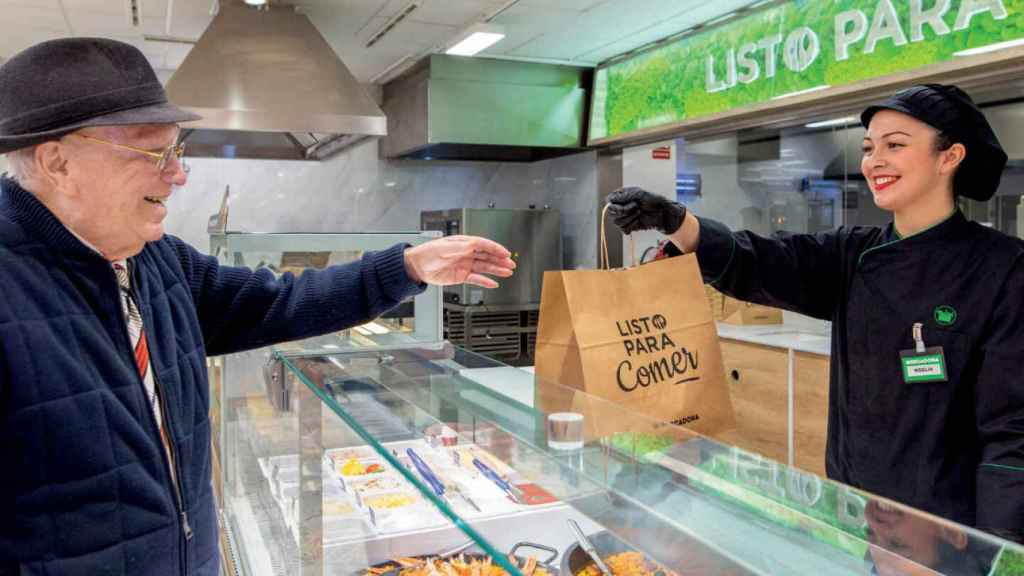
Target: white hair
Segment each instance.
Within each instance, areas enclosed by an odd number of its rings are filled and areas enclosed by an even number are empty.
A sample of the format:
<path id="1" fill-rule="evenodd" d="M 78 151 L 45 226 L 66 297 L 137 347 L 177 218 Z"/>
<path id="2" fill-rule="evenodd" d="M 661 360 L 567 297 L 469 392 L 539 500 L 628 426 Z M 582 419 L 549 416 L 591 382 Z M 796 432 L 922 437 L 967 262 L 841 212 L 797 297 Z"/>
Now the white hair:
<path id="1" fill-rule="evenodd" d="M 34 160 L 36 146 L 32 146 L 7 153 L 7 158 L 9 166 L 9 171 L 12 178 L 20 183 L 24 183 L 27 179 L 31 178 L 35 171 Z"/>

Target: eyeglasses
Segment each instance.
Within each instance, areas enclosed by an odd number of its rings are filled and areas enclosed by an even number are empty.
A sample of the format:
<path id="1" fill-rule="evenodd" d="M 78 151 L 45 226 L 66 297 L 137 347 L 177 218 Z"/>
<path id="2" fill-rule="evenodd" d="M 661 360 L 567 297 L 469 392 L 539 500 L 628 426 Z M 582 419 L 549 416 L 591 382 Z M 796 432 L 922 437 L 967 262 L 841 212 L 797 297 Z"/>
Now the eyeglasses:
<path id="1" fill-rule="evenodd" d="M 188 173 L 189 169 L 181 160 L 185 151 L 185 147 L 184 143 L 173 143 L 166 148 L 159 152 L 154 151 L 121 144 L 98 138 L 78 133 L 72 133 L 72 135 L 85 139 L 105 144 L 114 147 L 135 152 L 149 157 L 155 160 L 158 172 L 163 173 L 172 157 L 180 162 L 184 172 Z"/>

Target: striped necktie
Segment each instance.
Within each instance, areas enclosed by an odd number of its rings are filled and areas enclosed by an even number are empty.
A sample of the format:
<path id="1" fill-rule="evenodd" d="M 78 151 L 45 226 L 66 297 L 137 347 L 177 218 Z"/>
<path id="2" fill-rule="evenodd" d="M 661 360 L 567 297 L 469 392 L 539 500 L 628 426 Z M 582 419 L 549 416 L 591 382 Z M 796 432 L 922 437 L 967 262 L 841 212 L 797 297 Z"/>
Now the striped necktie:
<path id="1" fill-rule="evenodd" d="M 136 367 L 143 382 L 147 397 L 164 445 L 170 458 L 172 454 L 163 424 L 159 395 L 156 390 L 155 383 L 150 366 L 149 351 L 141 315 L 131 288 L 130 276 L 125 262 L 119 261 L 112 264 L 120 286 L 122 306 L 125 315 L 129 335 L 133 349 Z M 173 476 L 175 471 L 172 464 L 171 471 Z"/>

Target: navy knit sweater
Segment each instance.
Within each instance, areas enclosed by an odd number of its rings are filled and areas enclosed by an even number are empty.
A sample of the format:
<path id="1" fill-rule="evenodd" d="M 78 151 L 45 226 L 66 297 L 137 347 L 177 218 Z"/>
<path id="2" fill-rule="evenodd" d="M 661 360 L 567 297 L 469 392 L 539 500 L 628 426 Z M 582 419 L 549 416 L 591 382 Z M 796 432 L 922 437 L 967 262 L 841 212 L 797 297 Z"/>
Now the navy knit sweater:
<path id="1" fill-rule="evenodd" d="M 119 288 L 110 264 L 80 242 L 33 196 L 5 177 L 0 183 L 0 460 L 7 472 L 0 475 L 0 573 L 81 575 L 217 575 L 219 568 L 217 524 L 212 493 L 208 383 L 204 358 L 347 328 L 373 318 L 422 289 L 406 276 L 402 246 L 367 255 L 352 264 L 275 279 L 269 271 L 225 267 L 171 235 L 149 244 L 132 261 L 133 281 L 148 337 L 153 373 L 164 397 L 165 423 L 175 455 L 182 496 L 177 497 L 167 467 L 167 460 L 135 366 L 119 300 Z"/>

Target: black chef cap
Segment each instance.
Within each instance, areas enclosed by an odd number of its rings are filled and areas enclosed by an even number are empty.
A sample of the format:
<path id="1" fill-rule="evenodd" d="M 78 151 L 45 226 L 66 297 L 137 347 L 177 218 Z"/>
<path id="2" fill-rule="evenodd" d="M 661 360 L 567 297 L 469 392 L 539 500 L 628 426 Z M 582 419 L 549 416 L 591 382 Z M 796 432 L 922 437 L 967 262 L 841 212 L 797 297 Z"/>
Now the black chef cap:
<path id="1" fill-rule="evenodd" d="M 1008 158 L 986 118 L 970 97 L 964 91 L 953 85 L 926 84 L 916 86 L 900 91 L 879 104 L 868 107 L 861 115 L 861 122 L 866 129 L 873 117 L 879 110 L 888 109 L 904 113 L 930 125 L 949 137 L 955 143 L 962 143 L 967 151 L 966 156 L 954 176 L 953 186 L 955 194 L 985 202 L 995 194 Z"/>

